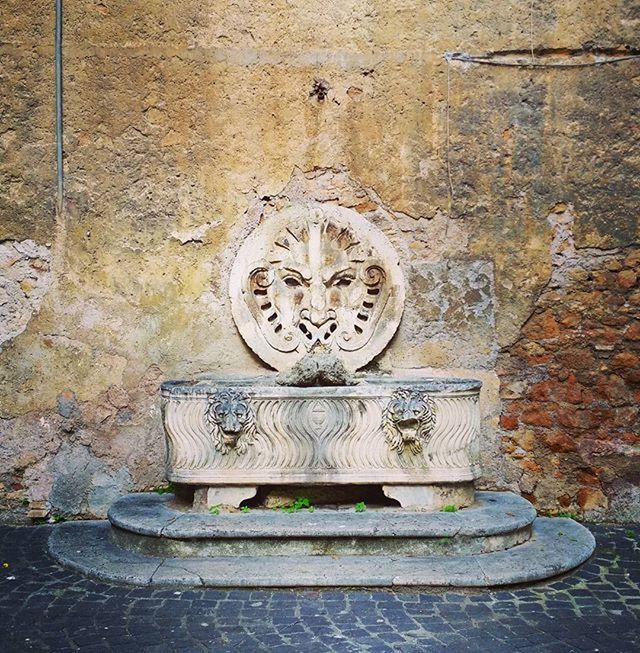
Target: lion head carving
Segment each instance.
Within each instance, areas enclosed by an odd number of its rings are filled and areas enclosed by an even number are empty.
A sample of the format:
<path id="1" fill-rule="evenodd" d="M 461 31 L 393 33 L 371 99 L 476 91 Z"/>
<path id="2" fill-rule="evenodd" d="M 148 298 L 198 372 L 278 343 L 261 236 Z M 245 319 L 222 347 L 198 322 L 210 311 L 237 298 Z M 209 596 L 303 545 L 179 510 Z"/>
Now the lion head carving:
<path id="1" fill-rule="evenodd" d="M 205 412 L 205 418 L 214 443 L 215 448 L 223 454 L 227 453 L 234 448 L 238 454 L 244 454 L 252 443 L 256 435 L 255 415 L 250 403 L 248 395 L 241 391 L 234 389 L 220 389 L 210 398 L 208 406 Z"/>
<path id="2" fill-rule="evenodd" d="M 386 439 L 390 447 L 402 453 L 406 445 L 413 454 L 421 453 L 423 446 L 431 435 L 435 426 L 436 418 L 436 408 L 432 399 L 427 395 L 421 392 L 404 389 L 398 389 L 392 396 L 383 413 L 383 427 Z"/>

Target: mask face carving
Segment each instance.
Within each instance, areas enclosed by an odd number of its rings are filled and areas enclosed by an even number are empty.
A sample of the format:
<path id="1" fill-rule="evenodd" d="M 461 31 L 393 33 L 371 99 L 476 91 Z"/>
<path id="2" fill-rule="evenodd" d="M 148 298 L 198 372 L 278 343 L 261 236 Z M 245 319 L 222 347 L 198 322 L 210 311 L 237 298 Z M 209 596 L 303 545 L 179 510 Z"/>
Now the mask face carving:
<path id="1" fill-rule="evenodd" d="M 287 209 L 258 227 L 240 249 L 232 273 L 230 288 L 234 318 L 247 343 L 268 363 L 277 369 L 287 369 L 318 344 L 330 349 L 351 369 L 357 369 L 382 350 L 397 327 L 402 310 L 404 287 L 397 257 L 386 237 L 357 213 L 340 207 L 317 205 L 303 205 Z"/>

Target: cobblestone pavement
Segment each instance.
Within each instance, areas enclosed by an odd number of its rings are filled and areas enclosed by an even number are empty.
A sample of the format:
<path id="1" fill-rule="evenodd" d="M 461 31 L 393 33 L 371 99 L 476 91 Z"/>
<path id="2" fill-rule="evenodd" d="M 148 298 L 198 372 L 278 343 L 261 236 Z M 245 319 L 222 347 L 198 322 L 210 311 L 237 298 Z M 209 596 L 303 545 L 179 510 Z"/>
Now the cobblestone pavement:
<path id="1" fill-rule="evenodd" d="M 276 653 L 331 652 L 489 651 L 493 653 L 525 651 L 546 652 L 594 651 L 622 653 L 640 651 L 640 527 L 591 526 L 599 545 L 594 557 L 575 573 L 535 587 L 490 591 L 338 591 L 186 590 L 133 588 L 92 581 L 56 565 L 46 554 L 46 540 L 52 526 L 22 528 L 0 527 L 0 616 L 2 620 L 1 652 L 32 651 L 132 652 L 268 651 Z"/>

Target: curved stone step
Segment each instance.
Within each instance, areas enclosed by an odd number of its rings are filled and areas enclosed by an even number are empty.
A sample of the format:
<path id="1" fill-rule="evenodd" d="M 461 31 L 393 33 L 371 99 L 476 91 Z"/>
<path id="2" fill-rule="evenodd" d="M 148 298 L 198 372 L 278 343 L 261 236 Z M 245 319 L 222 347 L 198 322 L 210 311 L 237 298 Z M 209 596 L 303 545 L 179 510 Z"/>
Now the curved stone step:
<path id="1" fill-rule="evenodd" d="M 290 515 L 278 510 L 256 509 L 245 514 L 241 512 L 213 514 L 202 512 L 192 512 L 175 508 L 173 495 L 149 493 L 131 494 L 118 499 L 111 507 L 108 514 L 109 521 L 120 529 L 141 535 L 179 539 L 241 538 L 306 537 L 407 537 L 434 538 L 461 536 L 475 537 L 496 535 L 518 531 L 530 525 L 536 517 L 536 511 L 528 501 L 510 492 L 477 492 L 474 505 L 452 513 L 440 512 L 416 512 L 395 507 L 371 509 L 356 514 L 353 507 L 338 510 L 317 508 L 312 513 L 304 509 Z"/>
<path id="2" fill-rule="evenodd" d="M 117 501 L 109 512 L 109 519 L 114 527 L 110 535 L 115 544 L 135 552 L 158 557 L 178 557 L 310 555 L 405 555 L 418 556 L 479 554 L 507 549 L 527 541 L 531 533 L 530 526 L 537 513 L 527 501 L 512 493 L 481 493 L 474 506 L 452 513 L 413 512 L 397 508 L 370 509 L 358 514 L 353 508 L 302 510 L 292 514 L 263 509 L 214 515 L 175 509 L 171 495 L 143 494 L 126 496 Z"/>
<path id="3" fill-rule="evenodd" d="M 531 582 L 551 577 L 572 569 L 589 558 L 595 547 L 595 539 L 586 528 L 569 519 L 536 518 L 532 527 L 532 537 L 528 542 L 505 551 L 475 555 L 425 556 L 271 556 L 266 563 L 264 556 L 229 556 L 210 558 L 158 558 L 129 551 L 116 546 L 109 538 L 109 522 L 71 522 L 58 525 L 49 539 L 49 552 L 64 565 L 99 579 L 140 585 L 228 587 L 306 587 L 333 586 L 356 587 L 431 586 L 486 587 Z"/>

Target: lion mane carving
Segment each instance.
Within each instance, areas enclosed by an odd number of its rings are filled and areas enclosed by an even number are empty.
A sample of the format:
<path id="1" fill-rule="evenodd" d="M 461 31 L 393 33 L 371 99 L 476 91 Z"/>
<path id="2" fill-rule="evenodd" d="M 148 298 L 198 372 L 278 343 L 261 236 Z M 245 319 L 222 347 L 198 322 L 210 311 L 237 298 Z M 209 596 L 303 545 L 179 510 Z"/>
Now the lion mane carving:
<path id="1" fill-rule="evenodd" d="M 205 419 L 216 450 L 226 455 L 232 448 L 239 454 L 244 454 L 253 442 L 256 434 L 255 415 L 247 394 L 239 390 L 233 389 L 221 389 L 211 396 L 205 413 Z"/>
<path id="2" fill-rule="evenodd" d="M 414 454 L 420 453 L 433 432 L 436 420 L 436 408 L 432 399 L 424 393 L 401 388 L 394 392 L 382 415 L 382 422 L 385 438 L 391 449 L 397 450 L 399 454 L 403 453 L 405 446 Z"/>

